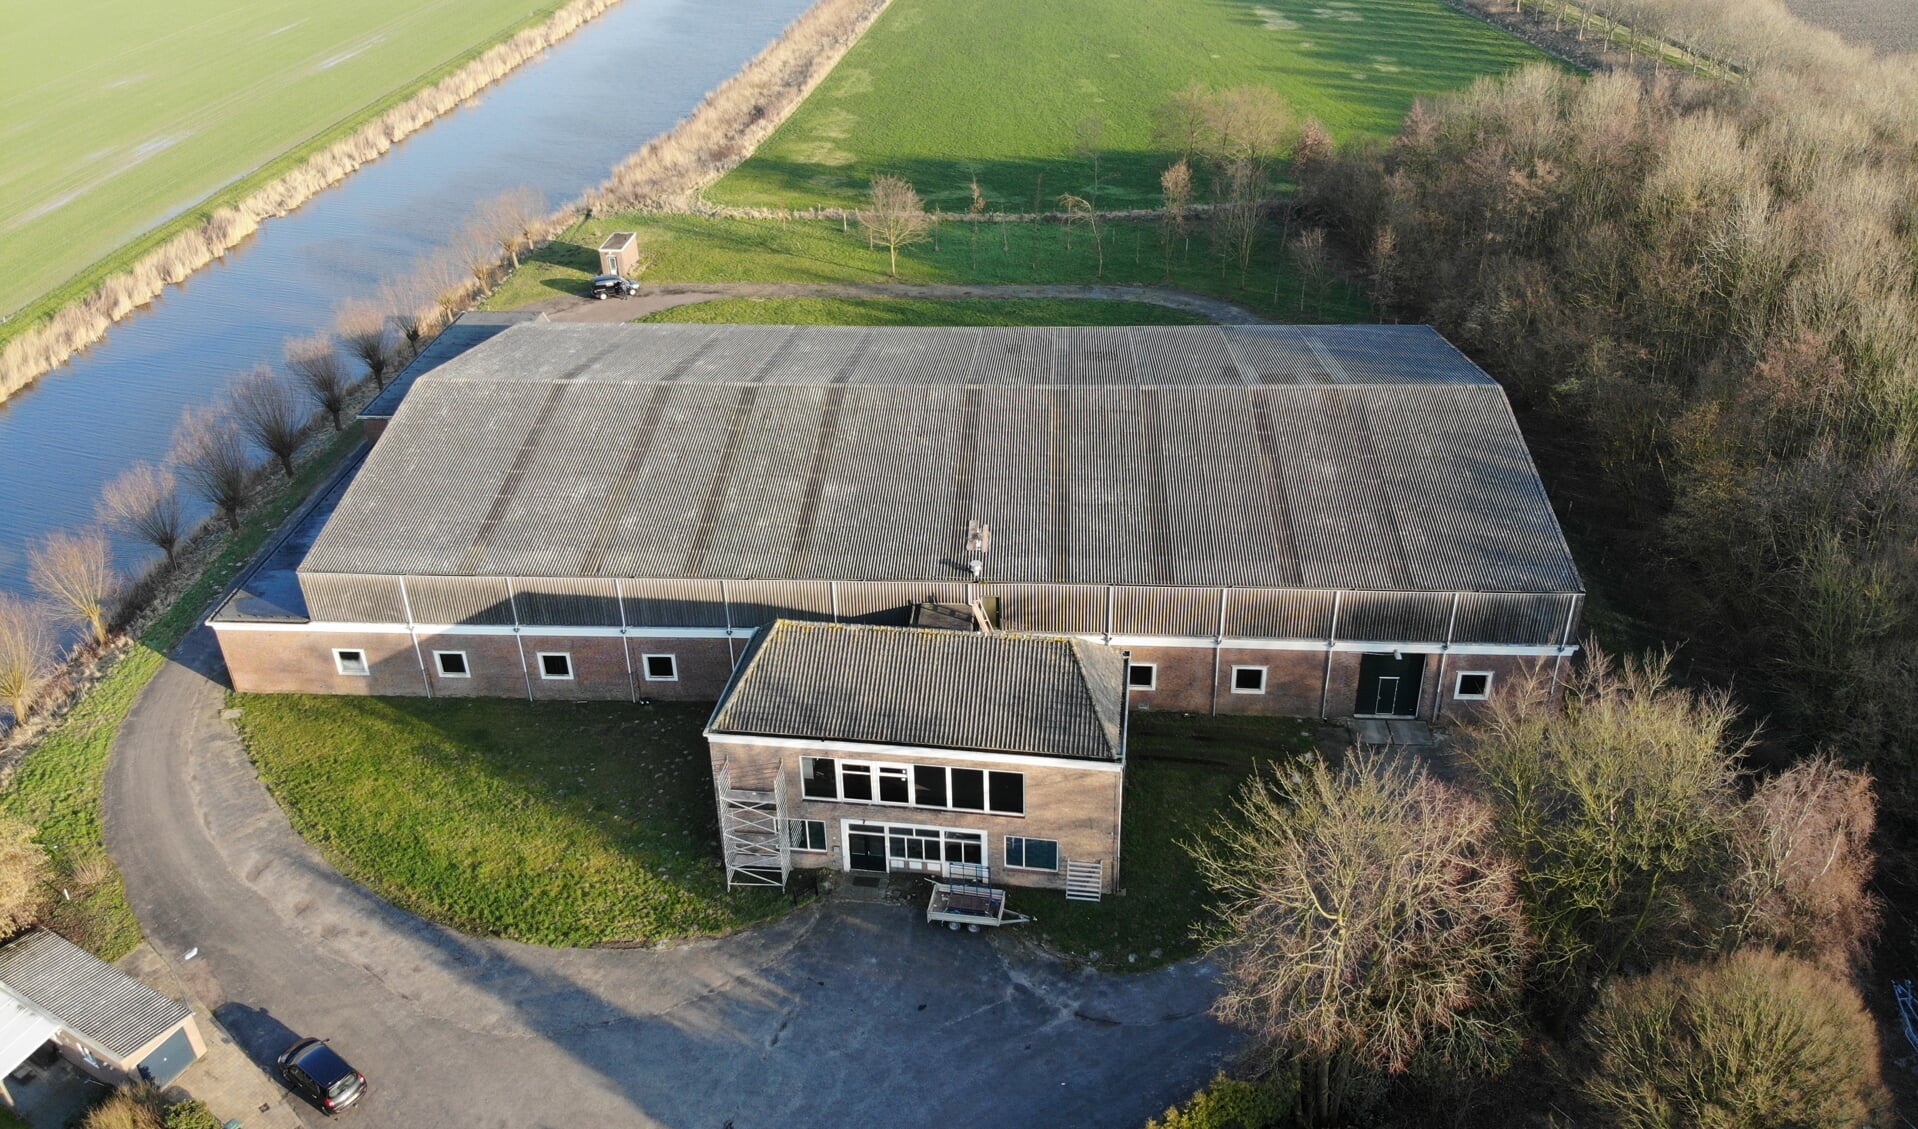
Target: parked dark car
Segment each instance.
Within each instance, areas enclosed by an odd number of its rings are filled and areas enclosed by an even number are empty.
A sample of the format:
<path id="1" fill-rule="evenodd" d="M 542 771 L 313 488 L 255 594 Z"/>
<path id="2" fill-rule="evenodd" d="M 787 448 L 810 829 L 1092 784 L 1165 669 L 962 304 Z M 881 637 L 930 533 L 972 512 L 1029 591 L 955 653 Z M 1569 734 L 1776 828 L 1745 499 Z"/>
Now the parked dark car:
<path id="1" fill-rule="evenodd" d="M 299 1093 L 328 1114 L 335 1114 L 353 1105 L 366 1094 L 367 1080 L 325 1042 L 316 1038 L 304 1038 L 278 1057 L 277 1064 L 289 1088 Z"/>
<path id="2" fill-rule="evenodd" d="M 639 284 L 616 274 L 604 274 L 592 278 L 591 290 L 592 298 L 601 300 L 614 297 L 624 298 L 636 295 L 639 291 Z"/>

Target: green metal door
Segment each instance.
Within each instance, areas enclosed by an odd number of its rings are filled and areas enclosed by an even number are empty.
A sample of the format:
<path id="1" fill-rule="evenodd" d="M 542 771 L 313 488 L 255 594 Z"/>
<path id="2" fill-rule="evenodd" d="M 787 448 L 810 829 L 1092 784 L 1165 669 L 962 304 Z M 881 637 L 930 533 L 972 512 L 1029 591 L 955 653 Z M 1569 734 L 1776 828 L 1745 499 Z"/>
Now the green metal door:
<path id="1" fill-rule="evenodd" d="M 1380 653 L 1363 655 L 1361 662 L 1358 690 L 1353 712 L 1357 716 L 1392 717 L 1417 717 L 1426 655 Z"/>

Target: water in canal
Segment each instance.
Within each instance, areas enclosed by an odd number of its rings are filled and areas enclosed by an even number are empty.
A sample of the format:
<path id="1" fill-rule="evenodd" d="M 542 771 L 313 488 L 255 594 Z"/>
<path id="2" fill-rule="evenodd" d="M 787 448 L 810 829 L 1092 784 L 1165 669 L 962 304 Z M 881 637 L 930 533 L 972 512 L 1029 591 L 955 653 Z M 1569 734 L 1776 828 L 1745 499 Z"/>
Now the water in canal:
<path id="1" fill-rule="evenodd" d="M 529 184 L 557 205 L 602 180 L 617 161 L 685 115 L 704 93 L 742 66 L 808 5 L 807 0 L 625 0 L 547 53 L 288 216 L 265 222 L 256 236 L 111 330 L 104 341 L 0 406 L 0 590 L 26 590 L 26 545 L 50 530 L 89 524 L 100 488 L 132 460 L 162 458 L 183 407 L 212 401 L 235 375 L 258 363 L 278 364 L 286 338 L 327 329 L 342 298 L 374 295 L 382 278 L 406 273 L 418 258 L 451 242 L 481 200 Z"/>

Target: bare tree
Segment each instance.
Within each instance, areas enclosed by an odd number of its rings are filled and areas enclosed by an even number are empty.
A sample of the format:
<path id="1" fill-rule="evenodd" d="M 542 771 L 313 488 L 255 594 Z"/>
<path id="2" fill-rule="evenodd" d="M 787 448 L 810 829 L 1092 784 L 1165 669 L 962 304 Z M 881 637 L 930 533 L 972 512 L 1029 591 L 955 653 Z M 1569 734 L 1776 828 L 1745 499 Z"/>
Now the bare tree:
<path id="1" fill-rule="evenodd" d="M 1235 263 L 1239 266 L 1241 289 L 1247 285 L 1250 265 L 1263 224 L 1263 206 L 1268 185 L 1262 178 L 1261 163 L 1248 159 L 1236 159 L 1220 168 L 1214 180 L 1216 199 L 1211 218 L 1211 228 L 1216 250 L 1223 266 Z"/>
<path id="2" fill-rule="evenodd" d="M 26 719 L 53 668 L 55 649 L 52 633 L 41 610 L 28 602 L 0 592 L 0 706 L 6 706 L 15 726 Z"/>
<path id="3" fill-rule="evenodd" d="M 1330 267 L 1324 228 L 1313 227 L 1302 230 L 1291 246 L 1291 257 L 1299 273 L 1299 309 L 1304 311 L 1308 289 L 1314 291 L 1319 299 L 1320 313 L 1323 314 L 1323 290 Z"/>
<path id="4" fill-rule="evenodd" d="M 1513 1005 L 1527 964 L 1528 944 L 1513 866 L 1492 849 L 1495 829 L 1490 806 L 1428 777 L 1410 761 L 1353 752 L 1337 772 L 1316 759 L 1280 780 L 1254 779 L 1242 793 L 1233 818 L 1193 849 L 1202 875 L 1218 896 L 1210 939 L 1218 942 L 1227 984 L 1214 1010 L 1252 1034 L 1269 1068 L 1298 1067 L 1307 1121 L 1314 1124 L 1336 1123 L 1354 1071 L 1397 1073 L 1423 1063 L 1451 1073 L 1494 1068 L 1514 1047 Z"/>
<path id="5" fill-rule="evenodd" d="M 393 327 L 386 313 L 374 304 L 359 300 L 349 300 L 341 305 L 336 313 L 335 330 L 344 348 L 365 367 L 367 377 L 375 383 L 376 389 L 384 390 L 387 373 L 394 367 Z"/>
<path id="6" fill-rule="evenodd" d="M 350 398 L 352 382 L 332 339 L 323 334 L 291 340 L 287 343 L 285 351 L 287 369 L 302 391 L 328 418 L 335 432 L 342 430 L 342 415 Z"/>
<path id="7" fill-rule="evenodd" d="M 926 242 L 930 236 L 931 220 L 912 185 L 903 179 L 892 176 L 881 176 L 873 179 L 870 190 L 870 206 L 859 213 L 859 220 L 868 233 L 869 240 L 888 249 L 890 257 L 889 277 L 897 277 L 897 257 L 899 248 Z"/>
<path id="8" fill-rule="evenodd" d="M 45 852 L 35 841 L 35 829 L 29 824 L 9 818 L 0 818 L 0 940 L 9 937 L 34 923 L 47 894 L 51 871 Z"/>
<path id="9" fill-rule="evenodd" d="M 1711 963 L 1670 966 L 1619 983 L 1609 991 L 1584 1025 L 1579 1089 L 1608 1125 L 1623 1129 L 1700 1129 L 1723 1126 L 1791 1126 L 1797 1129 L 1840 1129 L 1883 1123 L 1891 1103 L 1880 1076 L 1881 1053 L 1875 1025 L 1854 986 L 1842 976 L 1781 954 L 1745 951 Z"/>
<path id="10" fill-rule="evenodd" d="M 162 551 L 169 566 L 173 563 L 179 546 L 185 537 L 187 526 L 176 477 L 170 467 L 137 461 L 105 486 L 96 509 L 98 519 L 111 528 L 152 545 Z"/>
<path id="11" fill-rule="evenodd" d="M 498 249 L 500 256 L 509 260 L 513 269 L 518 269 L 520 251 L 530 246 L 542 229 L 546 204 L 543 195 L 528 185 L 502 193 L 484 202 L 478 210 L 478 223 Z"/>
<path id="12" fill-rule="evenodd" d="M 1155 141 L 1165 149 L 1178 155 L 1180 163 L 1185 163 L 1198 153 L 1206 131 L 1212 95 L 1203 84 L 1196 82 L 1170 96 L 1157 112 L 1154 133 Z"/>
<path id="13" fill-rule="evenodd" d="M 496 276 L 500 270 L 503 256 L 491 233 L 480 219 L 476 219 L 459 237 L 453 245 L 452 252 L 469 277 L 472 290 L 482 296 L 489 292 Z"/>
<path id="14" fill-rule="evenodd" d="M 1839 766 L 1827 756 L 1815 756 L 1766 781 L 1741 808 L 1734 837 L 1735 877 L 1728 893 L 1739 909 L 1729 943 L 1769 942 L 1809 958 L 1842 976 L 1862 957 L 1879 919 L 1881 906 L 1869 887 L 1875 860 L 1871 842 L 1876 822 L 1876 806 L 1869 776 Z"/>
<path id="15" fill-rule="evenodd" d="M 264 365 L 251 369 L 235 383 L 229 393 L 233 416 L 242 431 L 255 445 L 275 458 L 289 479 L 294 474 L 293 457 L 302 445 L 306 420 L 297 394 L 289 384 Z"/>
<path id="16" fill-rule="evenodd" d="M 1059 205 L 1065 215 L 1065 228 L 1068 234 L 1067 250 L 1070 250 L 1069 233 L 1073 227 L 1082 224 L 1087 227 L 1094 243 L 1096 260 L 1096 277 L 1103 278 L 1103 234 L 1096 210 L 1088 199 L 1066 193 L 1059 198 Z"/>
<path id="17" fill-rule="evenodd" d="M 53 532 L 29 550 L 29 579 L 34 588 L 50 600 L 61 613 L 86 626 L 92 643 L 103 643 L 108 637 L 110 607 L 120 586 L 120 578 L 113 566 L 107 537 L 96 529 L 79 533 Z"/>
<path id="18" fill-rule="evenodd" d="M 430 333 L 429 321 L 435 307 L 421 292 L 417 277 L 404 280 L 387 280 L 381 284 L 380 303 L 395 330 L 406 343 L 408 358 L 418 357 L 423 341 Z"/>
<path id="19" fill-rule="evenodd" d="M 1182 255 L 1189 253 L 1189 238 L 1187 232 L 1188 210 L 1192 197 L 1193 186 L 1190 165 L 1182 158 L 1162 172 L 1161 183 L 1164 214 L 1164 225 L 1162 229 L 1162 240 L 1165 257 L 1165 274 L 1168 280 L 1171 275 L 1171 246 L 1175 237 L 1182 245 Z"/>
<path id="20" fill-rule="evenodd" d="M 1461 731 L 1464 758 L 1498 813 L 1501 846 L 1521 863 L 1521 890 L 1539 944 L 1539 986 L 1558 997 L 1560 1027 L 1627 962 L 1641 968 L 1672 956 L 1710 951 L 1716 939 L 1708 914 L 1723 885 L 1722 859 L 1735 806 L 1738 759 L 1746 747 L 1731 735 L 1737 711 L 1723 692 L 1699 695 L 1670 686 L 1668 658 L 1617 663 L 1595 647 L 1566 688 L 1562 709 L 1554 709 L 1544 685 L 1532 684 L 1495 699 L 1485 717 Z"/>
<path id="21" fill-rule="evenodd" d="M 244 436 L 231 416 L 215 407 L 188 408 L 176 428 L 170 459 L 196 494 L 222 514 L 232 529 L 239 529 L 240 513 L 253 497 L 254 469 Z"/>

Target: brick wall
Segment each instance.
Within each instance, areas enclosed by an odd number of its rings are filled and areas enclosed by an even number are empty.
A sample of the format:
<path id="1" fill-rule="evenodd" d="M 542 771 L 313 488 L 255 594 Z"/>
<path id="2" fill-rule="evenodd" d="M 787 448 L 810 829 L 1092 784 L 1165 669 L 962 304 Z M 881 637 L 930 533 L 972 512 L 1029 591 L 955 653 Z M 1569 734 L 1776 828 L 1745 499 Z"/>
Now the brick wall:
<path id="1" fill-rule="evenodd" d="M 710 749 L 715 779 L 728 757 L 742 767 L 776 760 L 782 772 L 789 818 L 819 819 L 827 822 L 828 852 L 794 852 L 795 867 L 822 866 L 837 870 L 846 868 L 840 820 L 942 827 L 984 833 L 986 857 L 996 883 L 1063 889 L 1065 859 L 1103 860 L 1108 893 L 1117 887 L 1121 799 L 1123 772 L 1091 770 L 1061 759 L 1056 766 L 998 763 L 927 751 L 921 755 L 831 754 L 841 759 L 890 764 L 935 764 L 1024 773 L 1026 815 L 1015 816 L 869 803 L 808 800 L 802 798 L 800 761 L 803 756 L 820 755 L 778 745 L 713 742 Z M 1005 837 L 1009 835 L 1057 840 L 1062 866 L 1058 873 L 1008 869 L 1005 863 Z"/>

